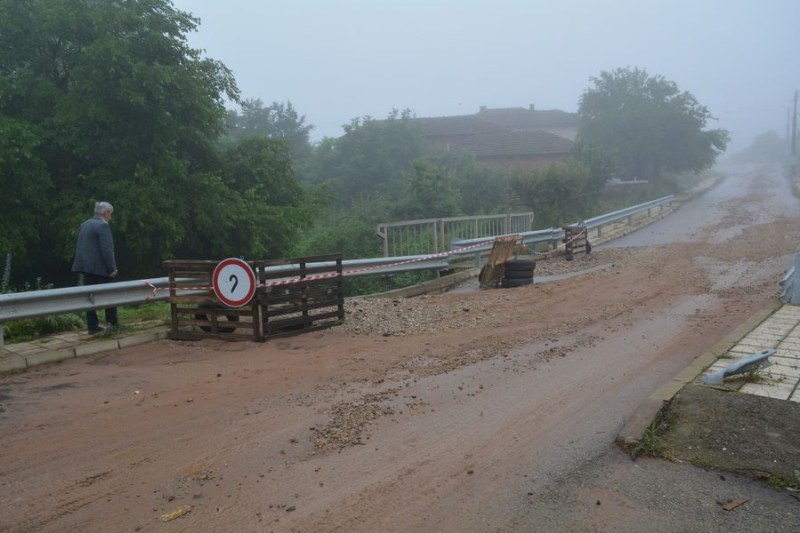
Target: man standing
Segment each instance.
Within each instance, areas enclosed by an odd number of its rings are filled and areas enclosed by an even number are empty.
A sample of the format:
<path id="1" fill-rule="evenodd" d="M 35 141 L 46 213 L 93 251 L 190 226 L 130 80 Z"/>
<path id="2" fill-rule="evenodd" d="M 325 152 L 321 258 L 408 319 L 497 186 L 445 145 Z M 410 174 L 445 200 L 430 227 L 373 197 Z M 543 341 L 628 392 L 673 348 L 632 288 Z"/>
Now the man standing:
<path id="1" fill-rule="evenodd" d="M 109 224 L 114 207 L 108 202 L 96 202 L 94 212 L 94 216 L 81 224 L 78 235 L 75 253 L 75 258 L 71 271 L 84 274 L 84 285 L 92 285 L 112 282 L 117 273 L 112 234 Z M 106 331 L 99 324 L 98 316 L 96 310 L 88 310 L 87 315 L 88 334 L 93 335 Z M 105 310 L 106 323 L 113 330 L 118 328 L 117 309 L 113 307 Z"/>

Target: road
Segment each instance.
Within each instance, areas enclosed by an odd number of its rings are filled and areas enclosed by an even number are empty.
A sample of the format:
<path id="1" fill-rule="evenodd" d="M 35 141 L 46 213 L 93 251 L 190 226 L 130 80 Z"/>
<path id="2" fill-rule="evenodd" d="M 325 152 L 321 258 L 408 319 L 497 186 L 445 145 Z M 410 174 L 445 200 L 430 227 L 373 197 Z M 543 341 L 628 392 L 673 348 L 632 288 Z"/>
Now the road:
<path id="1" fill-rule="evenodd" d="M 0 531 L 588 531 L 758 530 L 769 523 L 774 531 L 791 522 L 791 502 L 764 486 L 739 478 L 721 482 L 718 475 L 658 460 L 631 461 L 613 445 L 617 432 L 649 394 L 776 296 L 778 283 L 800 244 L 798 208 L 785 179 L 774 169 L 731 170 L 720 185 L 682 206 L 677 213 L 636 234 L 577 258 L 592 274 L 533 286 L 421 297 L 410 300 L 349 300 L 346 325 L 319 332 L 256 343 L 162 341 L 1 377 Z M 730 489 L 751 495 L 767 511 L 757 516 L 719 517 L 713 494 Z"/>

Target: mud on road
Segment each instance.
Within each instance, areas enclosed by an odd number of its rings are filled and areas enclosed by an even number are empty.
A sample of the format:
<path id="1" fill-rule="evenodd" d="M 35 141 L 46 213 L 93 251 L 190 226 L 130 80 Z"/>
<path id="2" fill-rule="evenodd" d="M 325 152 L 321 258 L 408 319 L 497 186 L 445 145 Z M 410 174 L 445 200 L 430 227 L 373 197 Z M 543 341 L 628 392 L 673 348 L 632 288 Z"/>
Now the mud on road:
<path id="1" fill-rule="evenodd" d="M 184 342 L 162 341 L 0 377 L 2 448 L 0 452 L 0 531 L 637 531 L 646 523 L 649 531 L 790 531 L 797 525 L 798 501 L 756 480 L 679 462 L 642 458 L 634 462 L 615 447 L 614 440 L 625 421 L 651 392 L 773 299 L 788 261 L 786 251 L 799 249 L 800 223 L 791 217 L 768 221 L 745 220 L 736 239 L 616 249 L 603 247 L 572 262 L 593 273 L 546 284 L 398 300 L 348 299 L 345 325 L 265 343 Z M 750 502 L 732 511 L 723 511 L 718 502 L 745 496 Z"/>

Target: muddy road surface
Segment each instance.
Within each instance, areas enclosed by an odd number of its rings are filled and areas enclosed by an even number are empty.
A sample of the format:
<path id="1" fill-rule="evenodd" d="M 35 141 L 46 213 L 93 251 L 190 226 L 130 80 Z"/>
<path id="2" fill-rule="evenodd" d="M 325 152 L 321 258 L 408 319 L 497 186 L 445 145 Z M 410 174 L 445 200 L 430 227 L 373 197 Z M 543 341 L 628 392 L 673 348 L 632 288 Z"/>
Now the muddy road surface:
<path id="1" fill-rule="evenodd" d="M 754 481 L 654 459 L 631 460 L 614 446 L 615 436 L 640 403 L 703 352 L 776 297 L 780 280 L 800 246 L 798 210 L 785 178 L 775 169 L 730 170 L 722 184 L 683 205 L 676 213 L 634 235 L 577 257 L 568 268 L 593 269 L 586 275 L 516 288 L 453 293 L 402 300 L 348 300 L 346 324 L 322 331 L 258 343 L 162 341 L 0 377 L 0 531 L 580 531 L 790 531 L 797 523 L 798 501 Z M 722 511 L 715 499 L 747 495 L 752 502 L 747 513 Z M 559 258 L 540 263 L 537 273 L 556 272 L 565 266 Z"/>

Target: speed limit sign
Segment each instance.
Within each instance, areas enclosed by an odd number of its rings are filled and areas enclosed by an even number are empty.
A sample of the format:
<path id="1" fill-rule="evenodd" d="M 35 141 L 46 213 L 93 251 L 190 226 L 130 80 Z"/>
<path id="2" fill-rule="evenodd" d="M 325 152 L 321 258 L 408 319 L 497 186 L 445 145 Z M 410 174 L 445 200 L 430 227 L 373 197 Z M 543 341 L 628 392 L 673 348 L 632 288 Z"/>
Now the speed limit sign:
<path id="1" fill-rule="evenodd" d="M 217 265 L 213 273 L 212 283 L 213 289 L 218 299 L 224 304 L 230 307 L 240 307 L 245 305 L 253 298 L 256 287 L 255 275 L 251 267 L 244 261 L 237 258 L 230 258 L 222 261 Z"/>

